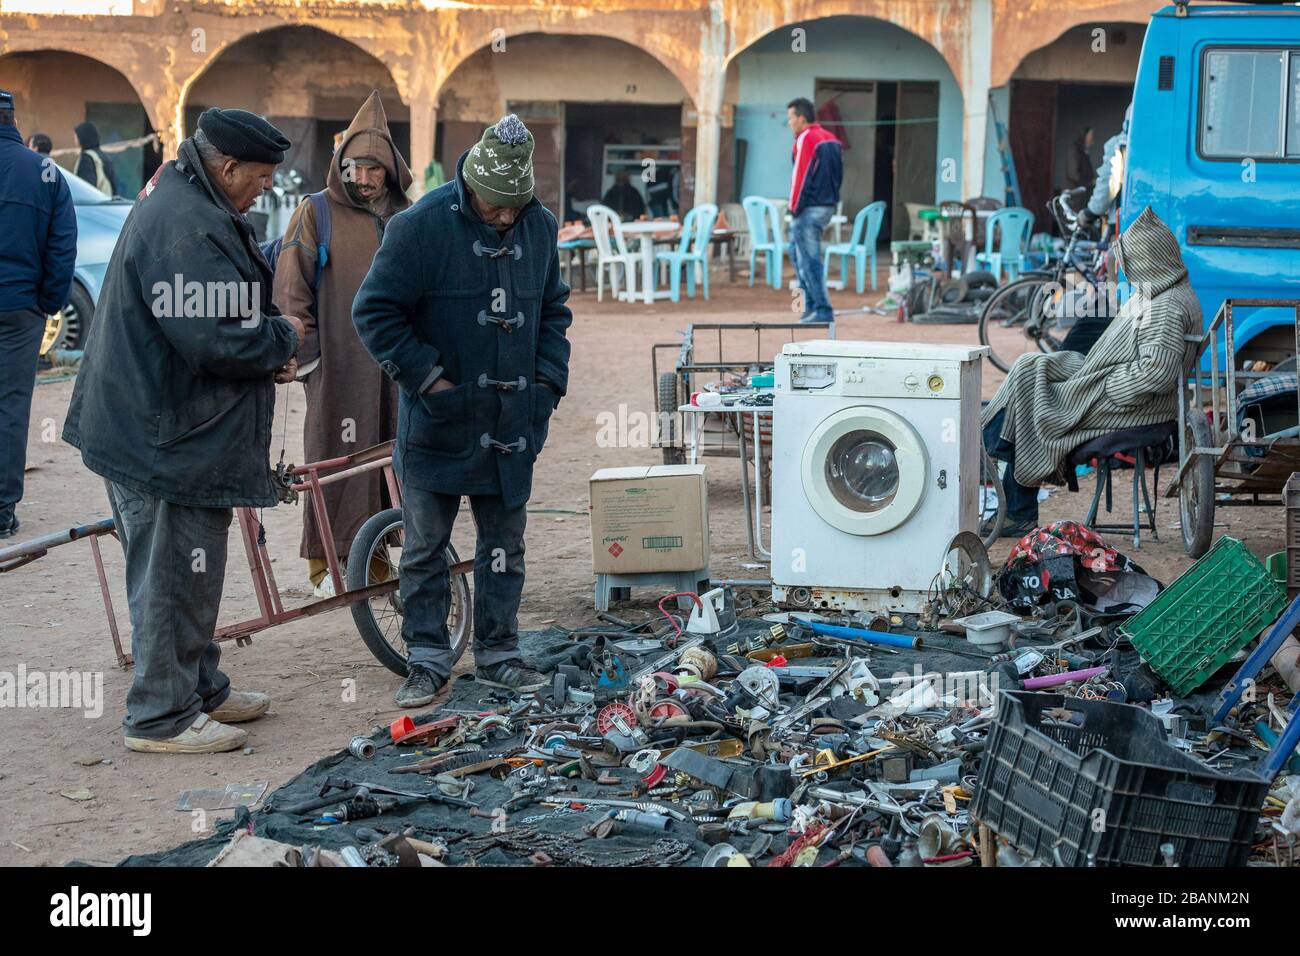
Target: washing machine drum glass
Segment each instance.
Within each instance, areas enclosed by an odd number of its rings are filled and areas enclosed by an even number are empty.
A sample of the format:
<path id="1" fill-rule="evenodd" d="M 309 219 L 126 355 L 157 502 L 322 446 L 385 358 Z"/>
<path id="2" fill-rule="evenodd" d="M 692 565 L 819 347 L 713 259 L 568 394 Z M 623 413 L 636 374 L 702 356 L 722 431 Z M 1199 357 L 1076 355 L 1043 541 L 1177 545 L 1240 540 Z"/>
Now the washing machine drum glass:
<path id="1" fill-rule="evenodd" d="M 875 512 L 887 507 L 896 496 L 899 486 L 900 475 L 895 446 L 887 438 L 873 431 L 857 430 L 844 435 L 835 441 L 825 462 L 827 487 L 838 501 L 846 507 L 856 511 Z"/>
<path id="2" fill-rule="evenodd" d="M 812 429 L 804 447 L 801 468 L 804 492 L 813 509 L 827 523 L 844 532 L 857 535 L 880 535 L 899 527 L 916 511 L 926 490 L 929 457 L 921 439 L 909 422 L 892 410 L 879 406 L 850 406 L 836 410 Z"/>

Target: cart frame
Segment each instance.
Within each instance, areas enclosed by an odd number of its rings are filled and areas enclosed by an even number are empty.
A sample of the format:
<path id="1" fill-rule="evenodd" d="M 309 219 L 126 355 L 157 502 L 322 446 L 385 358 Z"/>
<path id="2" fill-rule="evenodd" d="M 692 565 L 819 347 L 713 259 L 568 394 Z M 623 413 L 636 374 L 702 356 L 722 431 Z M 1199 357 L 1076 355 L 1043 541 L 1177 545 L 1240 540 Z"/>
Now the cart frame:
<path id="1" fill-rule="evenodd" d="M 796 333 L 802 331 L 823 331 L 829 339 L 834 337 L 833 323 L 819 322 L 803 323 L 799 322 L 781 323 L 748 322 L 744 323 L 693 323 L 683 330 L 681 343 L 656 343 L 651 346 L 651 364 L 654 407 L 658 415 L 658 428 L 650 447 L 663 448 L 665 463 L 671 464 L 684 462 L 685 423 L 678 408 L 690 401 L 694 376 L 711 373 L 743 373 L 755 368 L 767 371 L 774 367 L 775 353 L 764 353 L 763 332 L 783 333 L 782 338 L 790 342 L 798 341 Z M 738 435 L 734 444 L 726 437 L 738 426 L 729 414 L 724 413 L 727 420 L 724 428 L 708 430 L 723 434 L 723 441 L 712 444 L 701 444 L 700 454 L 733 457 L 746 454 Z M 742 358 L 728 358 L 723 333 L 749 332 L 753 334 L 754 352 Z M 700 333 L 717 333 L 717 361 L 697 361 Z M 675 375 L 675 399 L 669 404 L 661 400 L 661 375 Z M 660 371 L 660 350 L 676 350 L 677 356 L 672 374 Z M 702 434 L 707 425 L 723 423 L 723 416 L 708 414 L 698 425 Z"/>
<path id="2" fill-rule="evenodd" d="M 337 556 L 333 532 L 321 492 L 322 487 L 364 473 L 382 469 L 393 507 L 401 507 L 401 486 L 392 465 L 393 442 L 389 441 L 350 455 L 288 468 L 276 472 L 283 500 L 291 503 L 299 492 L 309 495 L 336 595 L 290 608 L 284 606 L 275 579 L 257 508 L 237 507 L 234 511 L 246 555 L 259 612 L 256 617 L 219 627 L 212 638 L 217 642 L 234 640 L 238 647 L 250 644 L 255 634 L 274 626 L 317 615 L 389 593 L 399 588 L 398 577 L 347 592 Z M 90 543 L 108 625 L 119 667 L 131 666 L 133 657 L 124 650 L 98 539 L 105 535 L 117 536 L 114 518 L 105 518 L 0 550 L 0 574 L 15 569 L 46 555 L 51 548 L 83 539 Z M 471 572 L 474 561 L 470 559 L 453 563 L 448 570 L 452 578 Z"/>
<path id="3" fill-rule="evenodd" d="M 1203 333 L 1184 337 L 1191 347 L 1185 357 L 1186 399 L 1178 404 L 1179 465 L 1164 497 L 1180 497 L 1184 544 L 1194 559 L 1204 553 L 1212 533 L 1215 506 L 1266 506 L 1283 504 L 1280 495 L 1291 472 L 1300 471 L 1300 435 L 1265 439 L 1246 434 L 1238 423 L 1238 392 L 1248 383 L 1271 373 L 1237 370 L 1233 318 L 1234 308 L 1290 308 L 1296 314 L 1296 356 L 1300 362 L 1300 299 L 1265 299 L 1227 298 Z M 1204 422 L 1207 394 L 1213 425 Z M 1209 372 L 1202 367 L 1207 350 L 1209 357 Z M 1220 342 L 1223 349 L 1223 370 L 1219 367 Z M 1300 392 L 1297 393 L 1297 416 L 1300 421 Z M 1199 483 L 1196 473 L 1198 464 L 1203 477 Z M 1263 455 L 1249 453 L 1250 449 L 1263 450 Z"/>

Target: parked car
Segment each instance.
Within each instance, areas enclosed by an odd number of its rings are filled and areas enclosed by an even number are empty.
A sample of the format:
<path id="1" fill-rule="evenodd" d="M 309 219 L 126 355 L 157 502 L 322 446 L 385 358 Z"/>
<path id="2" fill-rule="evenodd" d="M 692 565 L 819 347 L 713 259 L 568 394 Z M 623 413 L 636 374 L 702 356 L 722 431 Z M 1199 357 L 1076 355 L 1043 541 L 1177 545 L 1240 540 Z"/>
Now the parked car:
<path id="1" fill-rule="evenodd" d="M 1180 3 L 1155 12 L 1146 32 L 1135 87 L 1121 225 L 1131 221 L 1149 204 L 1176 234 L 1208 327 L 1225 298 L 1300 298 L 1300 8 L 1263 4 L 1189 6 Z M 1295 313 L 1286 309 L 1234 310 L 1234 338 L 1238 357 L 1279 361 L 1296 353 Z"/>
<path id="2" fill-rule="evenodd" d="M 45 336 L 42 345 L 42 354 L 52 349 L 74 350 L 83 348 L 89 330 L 107 266 L 119 234 L 133 205 L 131 201 L 119 198 L 110 199 L 90 184 L 76 176 L 61 170 L 70 189 L 75 209 L 78 231 L 77 254 L 73 280 L 68 303 L 61 312 L 48 317 Z"/>

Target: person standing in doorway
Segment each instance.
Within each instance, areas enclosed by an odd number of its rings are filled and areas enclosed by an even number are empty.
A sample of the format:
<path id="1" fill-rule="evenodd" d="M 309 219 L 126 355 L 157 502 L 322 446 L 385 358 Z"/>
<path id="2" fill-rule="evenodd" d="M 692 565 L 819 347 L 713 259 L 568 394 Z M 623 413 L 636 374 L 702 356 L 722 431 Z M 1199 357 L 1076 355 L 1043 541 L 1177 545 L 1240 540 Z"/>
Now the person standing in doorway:
<path id="1" fill-rule="evenodd" d="M 1094 170 L 1090 152 L 1095 140 L 1094 130 L 1089 126 L 1083 129 L 1080 135 L 1071 146 L 1066 165 L 1066 176 L 1067 188 L 1072 190 L 1081 188 L 1091 190 L 1097 179 Z"/>
<path id="2" fill-rule="evenodd" d="M 84 122 L 74 128 L 79 150 L 74 169 L 75 174 L 111 198 L 117 194 L 118 189 L 112 162 L 101 149 L 99 132 L 94 123 Z"/>
<path id="3" fill-rule="evenodd" d="M 794 135 L 792 186 L 789 207 L 791 218 L 791 252 L 800 286 L 803 291 L 803 308 L 800 320 L 804 322 L 834 322 L 834 314 L 825 288 L 821 251 L 821 237 L 839 202 L 843 171 L 841 145 L 835 136 L 816 122 L 813 103 L 806 98 L 796 98 L 787 105 L 788 124 Z"/>

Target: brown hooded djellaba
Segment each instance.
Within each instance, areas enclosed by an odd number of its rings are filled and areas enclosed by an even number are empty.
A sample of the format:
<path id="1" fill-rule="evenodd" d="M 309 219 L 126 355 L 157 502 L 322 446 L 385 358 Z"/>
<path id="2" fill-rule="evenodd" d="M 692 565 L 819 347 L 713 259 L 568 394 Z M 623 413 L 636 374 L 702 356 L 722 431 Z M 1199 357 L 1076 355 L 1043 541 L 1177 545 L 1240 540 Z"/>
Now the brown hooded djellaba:
<path id="1" fill-rule="evenodd" d="M 312 285 L 317 270 L 318 250 L 315 208 L 306 198 L 290 218 L 277 264 L 273 301 L 283 313 L 300 317 L 307 330 L 297 358 L 308 401 L 304 429 L 305 459 L 315 461 L 349 455 L 396 437 L 397 399 L 394 383 L 382 372 L 360 342 L 351 318 L 353 299 L 369 269 L 389 217 L 410 205 L 405 193 L 412 183 L 411 171 L 393 143 L 380 95 L 373 91 L 345 132 L 328 169 L 326 194 L 331 216 L 327 264 L 321 273 L 319 291 L 313 302 Z M 324 498 L 339 556 L 345 556 L 365 519 L 389 506 L 382 471 L 373 470 L 323 488 Z M 386 168 L 388 193 L 372 207 L 354 198 L 345 176 L 345 160 L 375 159 Z M 304 507 L 304 529 L 300 552 L 303 558 L 322 560 L 326 557 L 312 508 Z"/>

